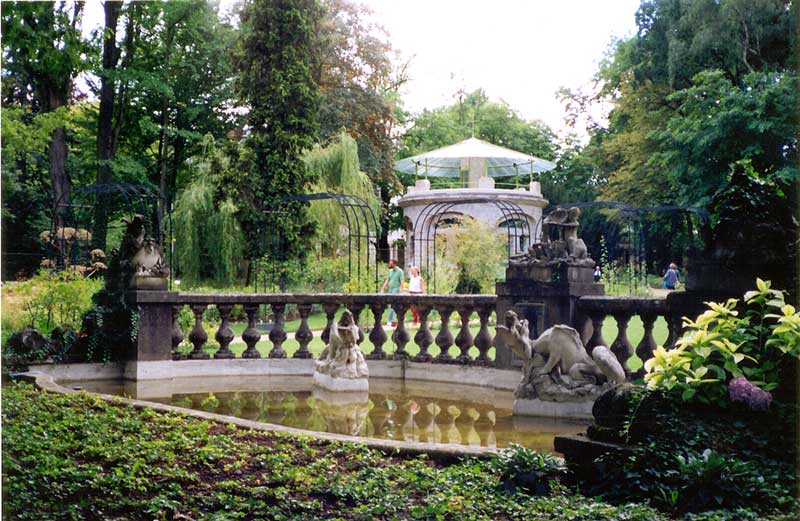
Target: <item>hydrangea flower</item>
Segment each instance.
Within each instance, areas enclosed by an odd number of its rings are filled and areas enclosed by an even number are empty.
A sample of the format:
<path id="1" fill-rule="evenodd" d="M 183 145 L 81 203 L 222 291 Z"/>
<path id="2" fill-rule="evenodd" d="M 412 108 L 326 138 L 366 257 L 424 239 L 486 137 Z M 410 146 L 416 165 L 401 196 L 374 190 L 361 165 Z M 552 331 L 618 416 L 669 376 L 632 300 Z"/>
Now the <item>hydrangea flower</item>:
<path id="1" fill-rule="evenodd" d="M 768 409 L 772 400 L 772 394 L 761 389 L 751 383 L 744 377 L 737 377 L 729 382 L 729 397 L 732 402 L 741 402 L 748 406 L 752 411 L 763 411 Z"/>

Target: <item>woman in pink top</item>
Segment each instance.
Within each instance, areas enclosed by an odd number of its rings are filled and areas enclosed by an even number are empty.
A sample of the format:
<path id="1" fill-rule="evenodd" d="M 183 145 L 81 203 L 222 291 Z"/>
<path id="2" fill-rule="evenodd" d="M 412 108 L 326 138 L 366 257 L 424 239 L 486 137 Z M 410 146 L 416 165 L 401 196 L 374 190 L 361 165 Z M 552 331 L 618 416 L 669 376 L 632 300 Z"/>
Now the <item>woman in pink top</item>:
<path id="1" fill-rule="evenodd" d="M 419 295 L 424 293 L 424 282 L 421 276 L 419 268 L 416 266 L 412 266 L 409 271 L 410 275 L 408 289 L 410 294 L 415 295 L 413 294 Z M 419 315 L 414 306 L 412 304 L 410 308 L 412 312 L 413 320 L 413 324 L 415 325 L 419 323 Z"/>

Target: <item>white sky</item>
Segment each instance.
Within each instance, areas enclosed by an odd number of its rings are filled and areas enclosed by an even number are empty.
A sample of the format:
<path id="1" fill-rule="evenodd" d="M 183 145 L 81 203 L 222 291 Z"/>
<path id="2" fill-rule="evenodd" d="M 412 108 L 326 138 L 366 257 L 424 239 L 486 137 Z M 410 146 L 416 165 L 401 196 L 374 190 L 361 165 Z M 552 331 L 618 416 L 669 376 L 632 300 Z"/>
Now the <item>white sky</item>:
<path id="1" fill-rule="evenodd" d="M 388 31 L 392 45 L 406 58 L 411 57 L 410 78 L 403 94 L 405 106 L 413 112 L 453 104 L 455 94 L 461 87 L 468 92 L 482 87 L 492 100 L 504 100 L 526 119 L 540 119 L 557 131 L 564 131 L 564 109 L 555 95 L 560 86 L 575 88 L 589 85 L 611 39 L 633 35 L 636 29 L 634 16 L 639 4 L 639 0 L 385 0 L 363 0 L 375 13 L 374 19 Z"/>
<path id="2" fill-rule="evenodd" d="M 641 0 L 359 0 L 374 11 L 374 20 L 388 31 L 390 41 L 404 60 L 411 58 L 410 79 L 401 92 L 406 109 L 413 112 L 453 104 L 455 93 L 462 88 L 468 92 L 482 87 L 493 101 L 504 100 L 526 119 L 541 119 L 559 133 L 565 132 L 564 111 L 555 94 L 559 87 L 579 88 L 589 86 L 599 63 L 612 38 L 629 36 L 635 32 L 634 15 Z M 99 26 L 104 19 L 100 0 L 90 0 L 86 3 L 85 30 Z M 222 10 L 228 10 L 235 0 L 221 0 Z"/>

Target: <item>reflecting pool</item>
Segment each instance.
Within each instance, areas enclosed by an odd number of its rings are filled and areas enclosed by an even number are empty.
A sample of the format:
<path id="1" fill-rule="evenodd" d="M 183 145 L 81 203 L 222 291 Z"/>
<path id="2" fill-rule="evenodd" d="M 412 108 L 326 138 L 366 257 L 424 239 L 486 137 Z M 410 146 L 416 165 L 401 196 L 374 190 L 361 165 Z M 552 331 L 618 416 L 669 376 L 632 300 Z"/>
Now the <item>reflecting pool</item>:
<path id="1" fill-rule="evenodd" d="M 192 409 L 307 430 L 405 441 L 460 444 L 496 448 L 502 448 L 514 443 L 538 450 L 552 452 L 554 435 L 573 434 L 586 430 L 587 422 L 581 422 L 512 416 L 513 392 L 460 384 L 371 378 L 369 393 L 331 393 L 312 387 L 311 377 L 269 377 L 191 378 L 122 383 L 113 381 L 63 382 L 65 386 L 109 394 L 122 395 Z"/>

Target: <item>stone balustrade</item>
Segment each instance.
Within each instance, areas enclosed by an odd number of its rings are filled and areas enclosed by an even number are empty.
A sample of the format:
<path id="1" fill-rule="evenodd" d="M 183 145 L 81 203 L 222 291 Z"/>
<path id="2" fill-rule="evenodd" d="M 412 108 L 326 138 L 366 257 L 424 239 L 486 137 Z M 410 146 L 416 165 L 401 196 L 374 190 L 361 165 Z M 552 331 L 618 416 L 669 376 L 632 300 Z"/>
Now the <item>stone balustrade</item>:
<path id="1" fill-rule="evenodd" d="M 307 321 L 314 305 L 320 305 L 326 316 L 326 325 L 320 336 L 326 344 L 338 310 L 343 307 L 352 311 L 358 325 L 369 315 L 372 325 L 368 328 L 359 327 L 359 344 L 368 338 L 374 349 L 366 355 L 368 359 L 408 359 L 418 362 L 493 365 L 488 353 L 494 341 L 489 329 L 489 320 L 495 309 L 497 297 L 493 295 L 462 295 L 456 296 L 389 294 L 195 294 L 171 292 L 137 292 L 132 299 L 140 310 L 139 330 L 140 360 L 177 360 L 228 359 L 236 357 L 230 346 L 235 337 L 229 325 L 233 305 L 241 305 L 247 317 L 247 326 L 240 338 L 247 345 L 240 358 L 257 359 L 263 355 L 255 346 L 266 339 L 271 343 L 267 356 L 271 358 L 287 358 L 287 353 L 283 346 L 289 336 L 285 326 L 286 305 L 295 305 L 301 322 L 293 336 L 299 346 L 292 356 L 296 358 L 312 358 L 309 345 L 315 336 Z M 213 337 L 219 347 L 212 354 L 206 348 L 209 338 L 201 320 L 208 306 L 215 306 L 219 312 L 220 323 Z M 186 338 L 193 347 L 187 355 L 179 353 L 178 348 L 185 338 L 178 324 L 179 311 L 187 305 L 194 316 L 194 323 Z M 420 315 L 420 325 L 413 338 L 406 322 L 406 313 L 413 304 Z M 266 336 L 256 328 L 260 312 L 265 306 L 269 309 L 271 329 Z M 390 305 L 397 313 L 397 326 L 388 330 L 381 321 L 385 311 Z M 407 346 L 413 341 L 420 349 L 411 357 Z M 460 321 L 455 336 L 451 330 L 450 318 Z M 440 318 L 437 324 L 432 324 L 431 315 L 435 310 Z M 440 349 L 436 357 L 429 351 L 433 343 Z M 469 353 L 473 346 L 479 354 L 475 358 Z M 475 326 L 479 328 L 474 337 L 470 328 Z M 142 337 L 149 345 L 143 346 Z"/>
<path id="2" fill-rule="evenodd" d="M 668 337 L 664 343 L 664 347 L 672 347 L 680 335 L 682 311 L 673 308 L 666 298 L 658 297 L 624 297 L 602 296 L 583 296 L 578 301 L 578 310 L 587 324 L 578 324 L 578 329 L 583 332 L 583 341 L 589 351 L 597 345 L 608 346 L 628 373 L 635 378 L 643 376 L 643 368 L 631 375 L 626 362 L 634 353 L 643 361 L 650 359 L 657 344 L 653 335 L 654 324 L 659 317 L 664 317 L 668 327 Z M 633 316 L 638 316 L 642 322 L 645 333 L 635 349 L 628 337 L 628 324 Z M 615 339 L 604 339 L 602 332 L 602 325 L 607 316 L 614 317 L 619 331 Z"/>
<path id="3" fill-rule="evenodd" d="M 135 294 L 132 301 L 139 306 L 139 335 L 137 360 L 175 360 L 230 359 L 236 356 L 229 346 L 234 339 L 230 317 L 234 305 L 241 305 L 247 318 L 247 326 L 240 337 L 246 346 L 240 357 L 246 359 L 258 359 L 265 355 L 255 347 L 260 342 L 269 341 L 266 357 L 285 358 L 289 355 L 283 346 L 289 337 L 285 324 L 286 306 L 294 305 L 301 324 L 291 336 L 299 346 L 291 356 L 295 358 L 313 358 L 309 346 L 315 336 L 308 322 L 314 305 L 320 306 L 326 317 L 325 327 L 319 337 L 326 344 L 338 311 L 342 308 L 350 309 L 358 323 L 371 322 L 369 327 L 359 326 L 359 344 L 368 338 L 373 350 L 365 349 L 370 360 L 407 359 L 415 362 L 495 366 L 495 361 L 488 355 L 495 338 L 488 324 L 497 304 L 496 295 L 321 294 L 199 294 L 153 291 L 142 291 Z M 673 346 L 681 331 L 681 317 L 689 313 L 682 305 L 667 298 L 644 297 L 582 296 L 577 301 L 577 323 L 572 325 L 580 331 L 587 351 L 598 345 L 608 346 L 628 372 L 627 361 L 634 353 L 643 361 L 651 358 L 656 345 L 653 331 L 656 320 L 661 316 L 667 321 L 669 334 L 664 346 Z M 208 349 L 209 335 L 203 326 L 202 317 L 209 305 L 219 310 L 220 323 L 213 337 L 219 347 L 212 352 Z M 628 325 L 633 316 L 641 317 L 644 333 L 642 340 L 634 347 L 628 336 Z M 186 338 L 178 325 L 179 311 L 186 306 L 192 311 L 194 323 Z M 615 339 L 603 339 L 602 324 L 611 315 L 618 325 L 618 333 Z M 419 328 L 412 334 L 406 321 L 406 312 L 413 304 L 421 318 Z M 397 313 L 396 328 L 387 328 L 381 319 L 390 305 Z M 267 334 L 258 329 L 259 312 L 269 310 L 271 328 Z M 187 340 L 193 346 L 189 354 L 180 354 L 177 347 Z M 640 370 L 628 376 L 635 378 L 643 375 Z M 412 344 L 418 346 L 411 355 L 408 348 Z M 438 321 L 430 320 L 435 310 Z M 478 356 L 469 353 L 474 346 Z"/>

